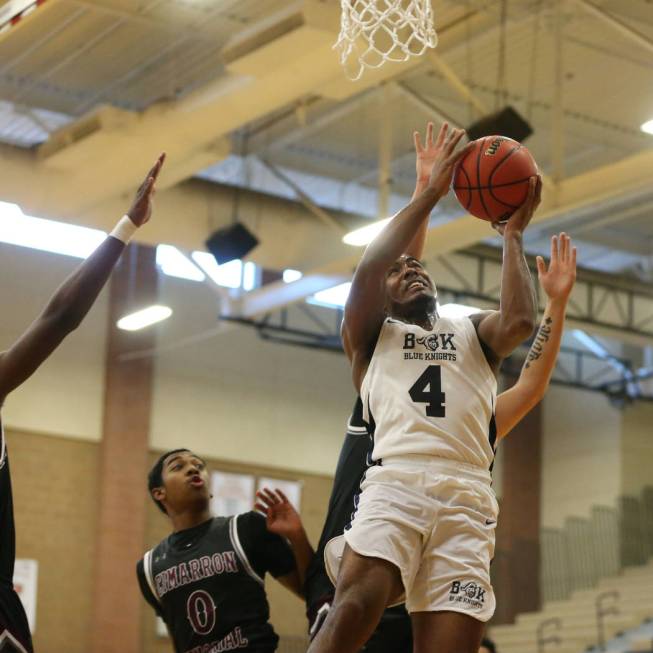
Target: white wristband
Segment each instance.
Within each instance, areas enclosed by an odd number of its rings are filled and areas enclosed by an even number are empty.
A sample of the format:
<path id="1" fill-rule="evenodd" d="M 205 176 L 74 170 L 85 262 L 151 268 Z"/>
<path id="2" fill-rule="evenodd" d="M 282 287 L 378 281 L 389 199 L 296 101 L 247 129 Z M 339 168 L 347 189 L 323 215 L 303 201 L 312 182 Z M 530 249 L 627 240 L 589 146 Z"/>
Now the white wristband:
<path id="1" fill-rule="evenodd" d="M 128 244 L 131 239 L 136 232 L 138 228 L 128 215 L 124 215 L 113 229 L 109 235 L 119 240 L 125 244 Z"/>

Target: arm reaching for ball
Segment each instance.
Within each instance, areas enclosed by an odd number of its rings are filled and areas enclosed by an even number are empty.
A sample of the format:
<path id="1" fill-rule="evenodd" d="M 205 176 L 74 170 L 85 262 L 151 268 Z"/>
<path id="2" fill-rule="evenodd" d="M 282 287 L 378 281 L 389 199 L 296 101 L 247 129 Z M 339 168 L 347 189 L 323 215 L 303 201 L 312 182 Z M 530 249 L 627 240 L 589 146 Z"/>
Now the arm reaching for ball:
<path id="1" fill-rule="evenodd" d="M 367 247 L 353 277 L 351 290 L 345 307 L 345 315 L 342 330 L 348 356 L 352 364 L 355 387 L 358 389 L 384 318 L 384 281 L 386 272 L 399 256 L 405 253 L 414 240 L 420 229 L 424 227 L 433 208 L 448 192 L 455 164 L 466 153 L 466 149 L 455 149 L 465 133 L 461 130 L 450 130 L 446 124 L 441 128 L 441 146 L 436 154 L 426 188 L 406 207 L 395 216 L 384 229 Z"/>
<path id="2" fill-rule="evenodd" d="M 443 124 L 435 141 L 433 137 L 434 123 L 429 121 L 426 129 L 424 145 L 419 131 L 415 131 L 413 135 L 416 157 L 416 183 L 411 202 L 417 199 L 427 188 L 433 167 L 444 144 L 446 136 L 447 123 Z M 417 232 L 404 253 L 421 261 L 423 256 L 429 225 L 428 217 L 420 226 Z"/>
<path id="3" fill-rule="evenodd" d="M 296 568 L 294 572 L 278 578 L 279 582 L 296 594 L 302 596 L 307 569 L 314 555 L 314 551 L 309 541 L 299 514 L 282 491 L 277 489 L 273 492 L 266 487 L 256 492 L 256 500 L 255 509 L 266 516 L 266 524 L 268 531 L 287 539 L 291 546 L 295 558 Z"/>
<path id="4" fill-rule="evenodd" d="M 443 124 L 435 141 L 433 136 L 434 122 L 428 122 L 423 143 L 419 130 L 412 132 L 416 158 L 416 179 L 415 188 L 411 200 L 412 204 L 427 188 L 433 167 L 444 145 L 447 133 L 447 123 Z M 423 257 L 429 226 L 429 221 L 428 217 L 421 223 L 416 233 L 406 248 L 405 254 L 419 260 Z M 341 328 L 341 337 L 344 350 L 348 357 L 351 358 L 348 339 L 345 329 Z"/>
<path id="5" fill-rule="evenodd" d="M 496 411 L 497 439 L 505 437 L 542 398 L 547 391 L 559 351 L 564 327 L 566 308 L 576 277 L 576 248 L 572 246 L 570 237 L 562 232 L 559 237 L 553 235 L 551 245 L 551 256 L 548 268 L 541 256 L 537 258 L 538 276 L 542 287 L 547 296 L 547 303 L 540 326 L 516 384 L 498 396 Z"/>
<path id="6" fill-rule="evenodd" d="M 163 153 L 151 169 L 139 189 L 133 203 L 126 216 L 122 218 L 114 230 L 105 240 L 70 276 L 55 293 L 41 314 L 29 327 L 13 346 L 0 354 L 0 406 L 4 401 L 7 395 L 27 380 L 56 349 L 67 335 L 79 326 L 108 280 L 131 235 L 150 219 L 156 180 L 165 159 Z"/>
<path id="7" fill-rule="evenodd" d="M 530 272 L 524 256 L 523 241 L 523 233 L 541 201 L 541 178 L 535 176 L 530 178 L 527 199 L 512 215 L 505 224 L 496 227 L 503 236 L 503 259 L 499 310 L 482 312 L 471 316 L 481 343 L 484 347 L 489 363 L 497 370 L 501 359 L 505 358 L 518 346 L 531 335 L 534 328 L 537 312 L 536 298 Z"/>

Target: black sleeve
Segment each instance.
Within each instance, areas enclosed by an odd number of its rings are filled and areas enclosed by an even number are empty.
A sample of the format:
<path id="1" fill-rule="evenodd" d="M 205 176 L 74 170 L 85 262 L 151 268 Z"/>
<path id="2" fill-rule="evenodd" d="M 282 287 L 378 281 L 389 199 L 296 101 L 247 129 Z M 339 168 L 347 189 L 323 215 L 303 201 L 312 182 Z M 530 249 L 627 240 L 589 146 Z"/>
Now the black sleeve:
<path id="1" fill-rule="evenodd" d="M 15 562 L 15 531 L 14 514 L 9 460 L 1 422 L 0 425 L 0 581 L 7 586 L 12 587 Z"/>
<path id="2" fill-rule="evenodd" d="M 142 594 L 145 599 L 151 606 L 159 617 L 162 617 L 161 608 L 160 604 L 152 592 L 148 584 L 145 576 L 143 560 L 142 559 L 137 563 L 137 567 L 136 569 L 138 581 Z"/>
<path id="3" fill-rule="evenodd" d="M 237 521 L 238 536 L 245 553 L 256 573 L 262 578 L 267 571 L 276 578 L 291 573 L 296 567 L 294 555 L 290 546 L 286 540 L 278 535 L 271 533 L 267 530 L 265 517 L 257 512 L 251 511 L 238 516 Z"/>

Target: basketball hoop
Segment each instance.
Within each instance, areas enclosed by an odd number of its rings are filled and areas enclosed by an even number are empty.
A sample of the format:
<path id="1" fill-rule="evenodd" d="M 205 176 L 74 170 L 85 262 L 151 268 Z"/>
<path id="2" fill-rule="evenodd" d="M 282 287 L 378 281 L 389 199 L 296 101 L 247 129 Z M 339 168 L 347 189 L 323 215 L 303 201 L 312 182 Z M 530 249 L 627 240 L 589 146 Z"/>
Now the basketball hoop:
<path id="1" fill-rule="evenodd" d="M 333 48 L 339 51 L 340 61 L 348 78 L 354 81 L 360 79 L 366 68 L 379 68 L 387 61 L 400 62 L 407 61 L 410 57 L 422 55 L 426 49 L 436 47 L 438 41 L 434 24 L 431 0 L 341 0 L 342 13 L 340 34 Z"/>

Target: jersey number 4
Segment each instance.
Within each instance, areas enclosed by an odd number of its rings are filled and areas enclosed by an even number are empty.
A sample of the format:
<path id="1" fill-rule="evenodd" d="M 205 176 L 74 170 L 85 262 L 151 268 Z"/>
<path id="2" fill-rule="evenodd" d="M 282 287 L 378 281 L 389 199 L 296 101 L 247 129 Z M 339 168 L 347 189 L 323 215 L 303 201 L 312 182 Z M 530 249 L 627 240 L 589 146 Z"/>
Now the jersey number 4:
<path id="1" fill-rule="evenodd" d="M 445 417 L 445 395 L 442 391 L 441 372 L 441 367 L 438 365 L 430 365 L 421 375 L 410 389 L 409 394 L 413 402 L 427 404 L 426 409 L 426 415 L 430 417 Z"/>

